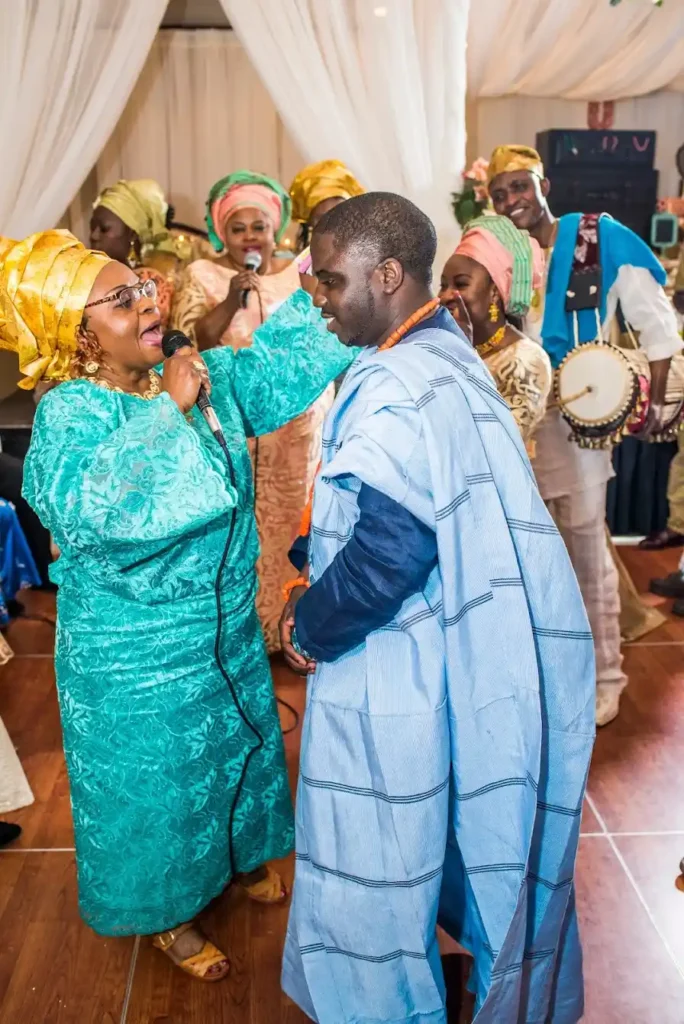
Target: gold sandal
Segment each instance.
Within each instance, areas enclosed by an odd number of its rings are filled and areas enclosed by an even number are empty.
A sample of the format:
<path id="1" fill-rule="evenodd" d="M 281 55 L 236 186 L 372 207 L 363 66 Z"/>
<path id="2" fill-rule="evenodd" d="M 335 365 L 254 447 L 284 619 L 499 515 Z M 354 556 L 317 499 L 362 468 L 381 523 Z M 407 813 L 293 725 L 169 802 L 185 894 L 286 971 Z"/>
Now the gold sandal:
<path id="1" fill-rule="evenodd" d="M 227 957 L 210 941 L 206 939 L 202 949 L 199 953 L 182 960 L 176 959 L 171 951 L 173 945 L 179 937 L 195 926 L 193 922 L 188 922 L 174 929 L 155 935 L 153 939 L 153 946 L 163 952 L 182 970 L 198 980 L 206 982 L 214 982 L 219 981 L 226 977 L 230 970 L 230 964 Z M 224 969 L 207 977 L 207 972 L 219 963 L 224 963 Z"/>
<path id="2" fill-rule="evenodd" d="M 266 872 L 266 877 L 252 884 L 246 884 L 238 879 L 238 884 L 243 888 L 249 898 L 257 902 L 273 905 L 281 904 L 287 900 L 289 893 L 287 888 L 280 875 L 269 866 L 265 864 Z"/>

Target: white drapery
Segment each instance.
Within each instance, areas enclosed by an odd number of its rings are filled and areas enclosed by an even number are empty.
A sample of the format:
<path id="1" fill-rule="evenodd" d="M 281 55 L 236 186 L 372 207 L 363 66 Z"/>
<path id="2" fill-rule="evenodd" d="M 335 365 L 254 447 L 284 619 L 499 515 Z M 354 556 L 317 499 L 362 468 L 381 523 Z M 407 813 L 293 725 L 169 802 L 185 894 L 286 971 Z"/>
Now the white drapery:
<path id="1" fill-rule="evenodd" d="M 122 117 L 97 162 L 89 196 L 91 202 L 99 189 L 121 178 L 154 177 L 161 183 L 174 207 L 176 220 L 199 228 L 203 224 L 205 199 L 213 182 L 239 168 L 249 168 L 271 175 L 287 184 L 302 165 L 302 157 L 290 141 L 272 101 L 242 46 L 233 33 L 219 30 L 165 30 L 159 33 Z"/>
<path id="2" fill-rule="evenodd" d="M 0 137 L 3 142 L 2 172 L 0 176 L 0 234 L 16 238 L 55 225 L 86 177 L 115 126 L 144 63 L 167 4 L 164 0 L 37 0 L 0 0 L 0 66 L 4 75 L 0 99 Z"/>
<path id="3" fill-rule="evenodd" d="M 307 162 L 335 156 L 347 162 L 366 187 L 400 192 L 417 202 L 434 219 L 443 245 L 449 245 L 457 233 L 448 195 L 457 183 L 465 161 L 465 55 L 469 0 L 385 0 L 384 5 L 367 0 L 232 0 L 220 2 Z"/>
<path id="4" fill-rule="evenodd" d="M 680 0 L 667 0 L 660 9 L 642 0 L 627 0 L 615 8 L 605 0 L 479 0 L 473 4 L 468 33 L 468 88 L 471 99 L 519 94 L 528 96 L 590 101 L 614 100 L 642 96 L 664 88 L 684 89 L 684 3 Z"/>
<path id="5" fill-rule="evenodd" d="M 92 202 L 100 189 L 120 178 L 157 177 L 175 207 L 177 220 L 201 227 L 208 186 L 224 174 L 239 167 L 253 167 L 288 184 L 307 159 L 292 140 L 256 70 L 234 32 L 207 30 L 166 30 L 159 33 L 122 116 L 79 195 L 70 208 L 67 225 L 85 240 Z M 537 132 L 553 127 L 586 128 L 587 102 L 513 95 L 468 103 L 468 161 L 485 154 L 504 140 L 534 145 Z M 662 195 L 675 194 L 679 181 L 673 158 L 684 135 L 684 104 L 675 92 L 661 92 L 616 102 L 615 127 L 627 129 L 653 129 L 658 132 L 657 166 L 661 173 L 660 191 Z M 320 143 L 316 156 L 341 155 L 336 139 L 327 137 Z M 348 155 L 348 162 L 367 185 L 371 183 Z M 443 198 L 454 187 L 451 181 L 444 187 Z M 380 185 L 393 187 L 386 178 Z"/>

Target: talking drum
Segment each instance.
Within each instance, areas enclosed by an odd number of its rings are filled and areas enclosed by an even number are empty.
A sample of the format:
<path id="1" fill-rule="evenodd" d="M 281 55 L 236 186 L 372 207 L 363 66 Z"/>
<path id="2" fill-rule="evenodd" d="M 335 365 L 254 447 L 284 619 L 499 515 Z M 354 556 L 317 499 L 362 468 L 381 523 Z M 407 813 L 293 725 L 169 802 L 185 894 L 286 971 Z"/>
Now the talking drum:
<path id="1" fill-rule="evenodd" d="M 622 436 L 625 426 L 632 415 L 638 414 L 643 385 L 623 351 L 609 344 L 593 342 L 579 345 L 572 349 L 559 366 L 554 376 L 554 390 L 557 405 L 572 431 L 571 439 L 583 448 L 608 448 L 618 443 Z"/>
<path id="2" fill-rule="evenodd" d="M 582 448 L 603 449 L 614 447 L 626 436 L 639 433 L 646 423 L 650 402 L 650 368 L 646 354 L 640 349 L 622 349 L 608 343 L 592 342 L 579 345 L 572 349 L 557 369 L 554 381 L 555 402 L 572 431 L 571 439 Z M 668 377 L 663 429 L 652 440 L 670 440 L 676 435 L 684 407 L 684 369 L 681 358 L 674 357 Z"/>

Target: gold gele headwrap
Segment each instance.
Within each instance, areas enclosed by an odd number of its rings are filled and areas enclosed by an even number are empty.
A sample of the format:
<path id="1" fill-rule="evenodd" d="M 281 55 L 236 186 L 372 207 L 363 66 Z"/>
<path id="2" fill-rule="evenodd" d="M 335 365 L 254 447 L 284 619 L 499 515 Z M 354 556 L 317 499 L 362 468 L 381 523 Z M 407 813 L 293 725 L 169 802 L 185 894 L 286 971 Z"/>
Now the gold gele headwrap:
<path id="1" fill-rule="evenodd" d="M 5 253 L 9 251 L 13 246 L 17 244 L 15 240 L 4 236 L 0 236 L 0 264 L 2 263 Z"/>
<path id="2" fill-rule="evenodd" d="M 292 202 L 292 216 L 295 221 L 307 223 L 314 209 L 322 202 L 331 198 L 339 198 L 345 200 L 362 194 L 366 191 L 360 184 L 350 170 L 340 160 L 324 160 L 306 167 L 297 174 L 290 187 L 290 195 Z"/>
<path id="3" fill-rule="evenodd" d="M 31 235 L 22 241 L 13 243 L 0 258 L 0 347 L 17 353 L 20 371 L 26 375 L 18 386 L 30 391 L 40 380 L 64 380 L 69 378 L 69 367 L 77 346 L 77 334 L 92 287 L 101 270 L 112 261 L 102 253 L 87 250 L 70 232 L 56 229 Z"/>
<path id="4" fill-rule="evenodd" d="M 487 177 L 488 188 L 495 178 L 504 173 L 526 170 L 544 179 L 545 175 L 543 163 L 539 154 L 535 149 L 521 145 L 505 145 L 496 148 L 492 154 L 488 168 Z"/>
<path id="5" fill-rule="evenodd" d="M 120 180 L 114 185 L 103 190 L 93 205 L 93 209 L 104 207 L 121 219 L 125 225 L 137 235 L 143 248 L 175 253 L 175 243 L 166 223 L 168 205 L 160 184 L 152 179 L 138 179 L 136 180 Z"/>

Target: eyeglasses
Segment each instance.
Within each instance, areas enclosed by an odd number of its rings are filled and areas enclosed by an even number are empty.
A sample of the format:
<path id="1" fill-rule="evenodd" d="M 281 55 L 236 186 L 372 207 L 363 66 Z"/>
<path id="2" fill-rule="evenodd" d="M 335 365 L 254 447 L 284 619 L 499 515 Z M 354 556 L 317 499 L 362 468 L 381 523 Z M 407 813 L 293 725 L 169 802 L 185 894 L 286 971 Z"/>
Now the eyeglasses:
<path id="1" fill-rule="evenodd" d="M 148 279 L 138 284 L 124 287 L 114 294 L 87 304 L 83 309 L 87 309 L 105 303 L 116 301 L 125 309 L 130 310 L 138 303 L 143 296 L 154 301 L 157 295 L 157 286 L 153 279 Z"/>

